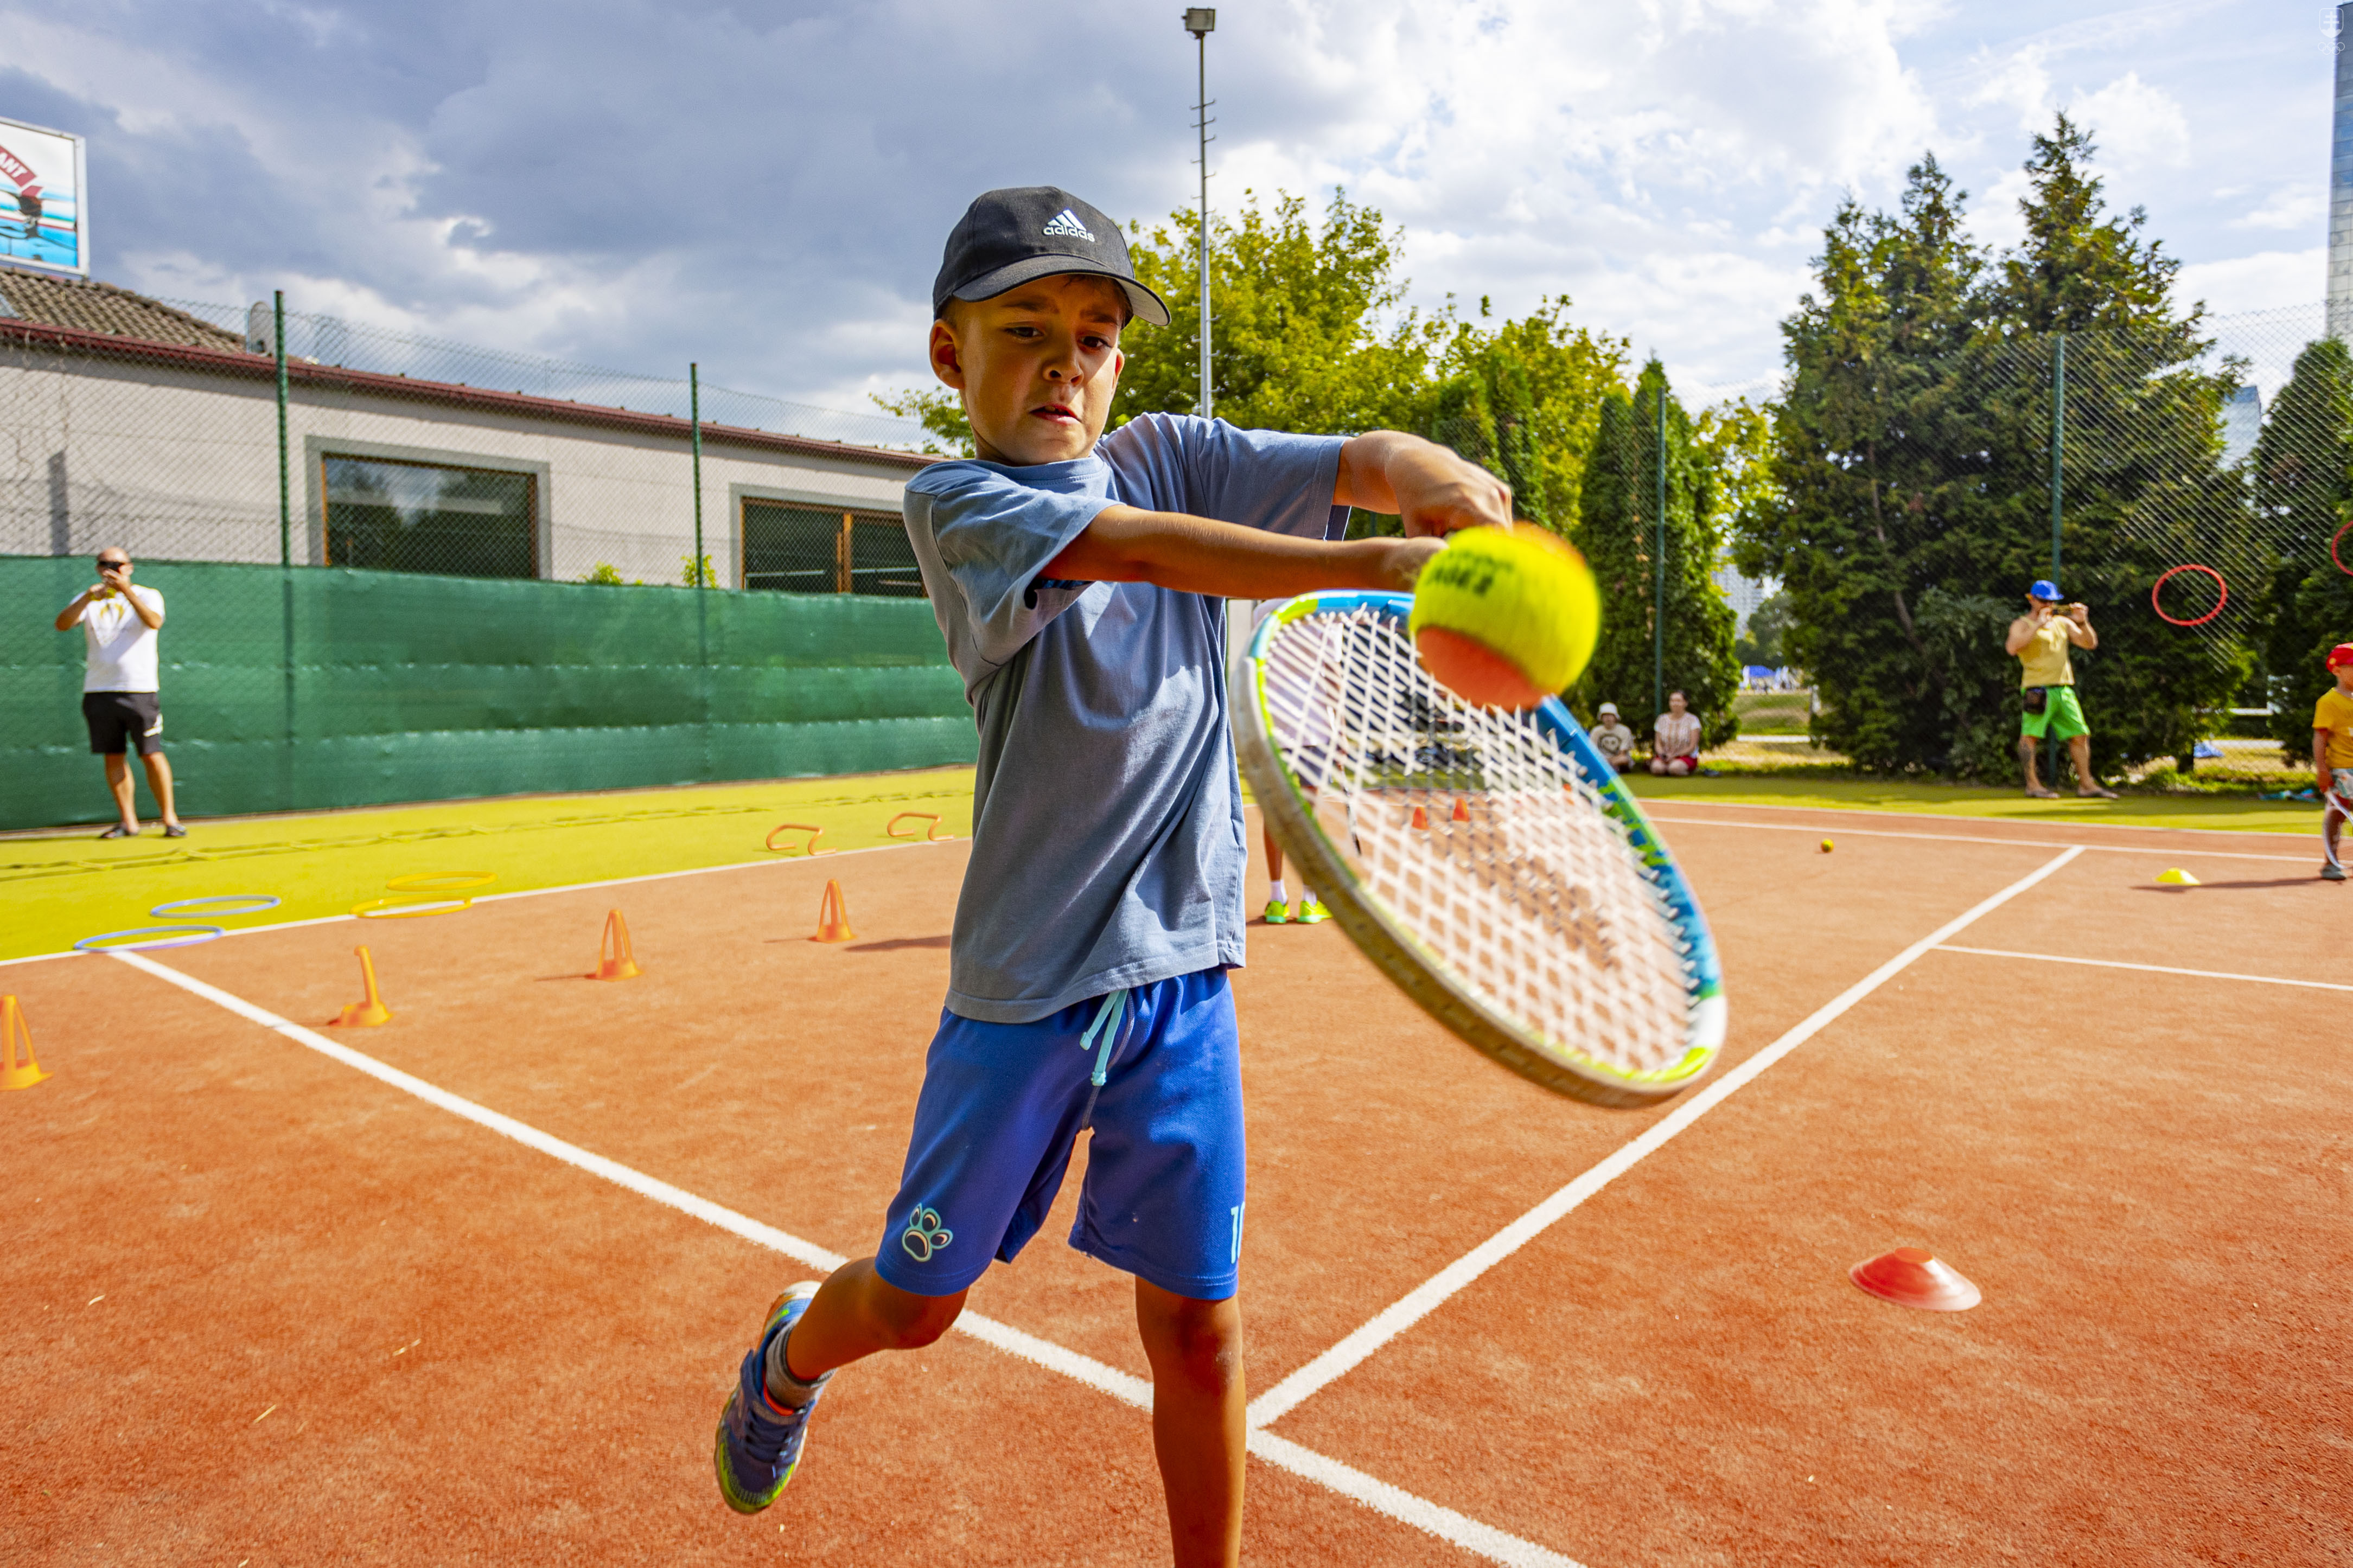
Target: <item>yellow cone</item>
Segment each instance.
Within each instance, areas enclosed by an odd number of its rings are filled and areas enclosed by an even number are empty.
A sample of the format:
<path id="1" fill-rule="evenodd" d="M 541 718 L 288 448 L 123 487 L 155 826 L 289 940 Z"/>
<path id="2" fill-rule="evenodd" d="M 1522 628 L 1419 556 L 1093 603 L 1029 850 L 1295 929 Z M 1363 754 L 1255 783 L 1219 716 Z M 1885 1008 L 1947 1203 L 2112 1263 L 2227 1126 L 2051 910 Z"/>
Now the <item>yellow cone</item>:
<path id="1" fill-rule="evenodd" d="M 2185 869 L 2175 868 L 2167 869 L 2159 874 L 2156 879 L 2159 884 L 2191 887 L 2201 885 L 2199 879 Z"/>

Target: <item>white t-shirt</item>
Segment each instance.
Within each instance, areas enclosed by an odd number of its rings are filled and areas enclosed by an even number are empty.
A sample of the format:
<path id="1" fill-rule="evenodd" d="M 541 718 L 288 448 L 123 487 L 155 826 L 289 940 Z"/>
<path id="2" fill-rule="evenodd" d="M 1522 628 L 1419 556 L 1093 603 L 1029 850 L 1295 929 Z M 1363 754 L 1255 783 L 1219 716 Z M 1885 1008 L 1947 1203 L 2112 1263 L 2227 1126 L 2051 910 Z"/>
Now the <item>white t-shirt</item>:
<path id="1" fill-rule="evenodd" d="M 80 620 L 88 646 L 84 692 L 156 692 L 158 689 L 158 630 L 149 627 L 119 594 L 85 605 Z M 161 616 L 164 597 L 159 591 L 133 584 L 129 591 Z"/>
<path id="2" fill-rule="evenodd" d="M 1699 750 L 1702 725 L 1698 715 L 1687 711 L 1679 717 L 1669 710 L 1657 716 L 1654 730 L 1657 753 L 1669 758 L 1697 755 Z"/>

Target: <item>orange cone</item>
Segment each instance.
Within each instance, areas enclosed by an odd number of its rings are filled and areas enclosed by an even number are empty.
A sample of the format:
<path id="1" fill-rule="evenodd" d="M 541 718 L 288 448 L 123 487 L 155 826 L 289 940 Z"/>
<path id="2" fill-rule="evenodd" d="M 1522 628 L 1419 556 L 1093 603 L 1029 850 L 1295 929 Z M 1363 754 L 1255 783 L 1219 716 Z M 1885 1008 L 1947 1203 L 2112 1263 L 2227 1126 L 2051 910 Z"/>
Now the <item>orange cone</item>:
<path id="1" fill-rule="evenodd" d="M 1456 822 L 1467 822 L 1472 819 L 1467 807 L 1467 800 L 1463 797 L 1455 797 L 1451 820 Z"/>
<path id="2" fill-rule="evenodd" d="M 616 909 L 609 911 L 600 943 L 599 963 L 590 978 L 604 981 L 617 981 L 638 976 L 642 972 L 634 961 L 628 932 L 621 912 Z"/>
<path id="3" fill-rule="evenodd" d="M 1413 807 L 1409 825 L 1413 829 L 1425 830 L 1430 826 L 1426 811 L 1422 805 L 1418 805 Z"/>
<path id="4" fill-rule="evenodd" d="M 381 998 L 369 949 L 363 944 L 353 950 L 360 961 L 365 993 L 364 1001 L 346 1005 L 333 1022 L 333 1026 L 376 1026 L 389 1022 L 393 1016 Z"/>
<path id="5" fill-rule="evenodd" d="M 28 1026 L 15 995 L 0 996 L 0 1091 L 29 1089 L 51 1075 L 42 1070 L 35 1058 Z M 17 1043 L 22 1039 L 23 1063 L 17 1060 Z"/>
<path id="6" fill-rule="evenodd" d="M 850 928 L 844 898 L 838 880 L 828 879 L 821 903 L 818 931 L 811 940 L 820 942 L 834 943 L 856 941 L 855 933 Z"/>

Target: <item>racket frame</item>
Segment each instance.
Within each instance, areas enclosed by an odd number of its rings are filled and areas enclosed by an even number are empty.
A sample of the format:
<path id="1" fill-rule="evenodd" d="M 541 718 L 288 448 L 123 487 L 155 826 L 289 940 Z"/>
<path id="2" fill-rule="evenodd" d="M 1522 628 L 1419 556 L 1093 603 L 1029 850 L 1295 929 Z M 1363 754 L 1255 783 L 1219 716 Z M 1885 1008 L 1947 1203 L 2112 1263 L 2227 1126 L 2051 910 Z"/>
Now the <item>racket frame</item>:
<path id="1" fill-rule="evenodd" d="M 1580 779 L 1591 787 L 1638 856 L 1642 872 L 1662 896 L 1685 960 L 1687 1012 L 1684 1049 L 1672 1064 L 1652 1070 L 1631 1073 L 1538 1035 L 1479 998 L 1443 961 L 1378 901 L 1367 897 L 1274 742 L 1272 718 L 1260 674 L 1267 647 L 1281 627 L 1314 614 L 1370 609 L 1404 626 L 1411 607 L 1410 595 L 1353 590 L 1320 592 L 1293 598 L 1265 616 L 1234 658 L 1229 680 L 1237 759 L 1270 831 L 1360 951 L 1413 1002 L 1464 1042 L 1530 1080 L 1581 1101 L 1621 1110 L 1653 1106 L 1700 1081 L 1719 1058 L 1728 1018 L 1720 963 L 1711 933 L 1686 878 L 1617 771 L 1557 698 L 1546 698 L 1534 711 L 1536 722 L 1555 738 Z"/>

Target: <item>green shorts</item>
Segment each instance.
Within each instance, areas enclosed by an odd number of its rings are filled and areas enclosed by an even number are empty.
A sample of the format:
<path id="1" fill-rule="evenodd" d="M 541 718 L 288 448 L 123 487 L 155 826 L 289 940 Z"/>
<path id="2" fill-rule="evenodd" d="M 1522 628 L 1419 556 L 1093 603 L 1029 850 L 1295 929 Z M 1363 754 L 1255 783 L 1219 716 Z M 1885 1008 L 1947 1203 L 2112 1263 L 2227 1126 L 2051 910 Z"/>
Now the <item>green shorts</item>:
<path id="1" fill-rule="evenodd" d="M 2045 689 L 2048 698 L 2042 713 L 2021 713 L 2021 735 L 2062 741 L 2090 733 L 2073 686 L 2053 686 Z"/>

